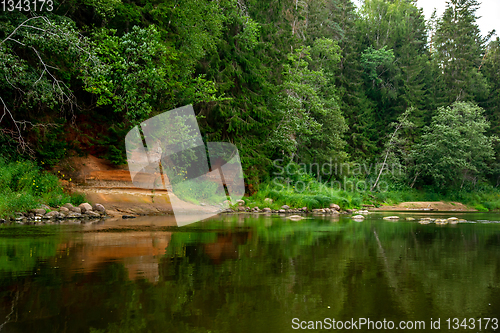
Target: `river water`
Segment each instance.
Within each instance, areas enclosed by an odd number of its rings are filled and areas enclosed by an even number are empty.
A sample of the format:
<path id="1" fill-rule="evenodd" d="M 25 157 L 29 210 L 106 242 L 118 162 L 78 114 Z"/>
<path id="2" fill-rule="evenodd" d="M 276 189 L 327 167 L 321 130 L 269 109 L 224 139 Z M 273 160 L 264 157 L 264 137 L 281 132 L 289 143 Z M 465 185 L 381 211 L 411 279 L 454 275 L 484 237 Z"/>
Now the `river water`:
<path id="1" fill-rule="evenodd" d="M 96 224 L 25 226 L 0 226 L 0 332 L 295 332 L 298 327 L 328 330 L 330 324 L 355 326 L 353 331 L 366 332 L 383 325 L 413 325 L 421 331 L 471 332 L 500 330 L 500 215 L 492 213 L 377 213 L 370 214 L 362 223 L 343 217 L 312 217 L 299 221 L 292 221 L 282 216 L 244 215 L 227 215 L 180 227 L 169 217 L 146 217 L 133 220 L 109 219 Z M 420 224 L 415 221 L 406 221 L 405 217 L 447 218 L 453 216 L 466 219 L 467 223 L 452 225 Z M 385 221 L 382 216 L 399 215 L 400 221 Z"/>

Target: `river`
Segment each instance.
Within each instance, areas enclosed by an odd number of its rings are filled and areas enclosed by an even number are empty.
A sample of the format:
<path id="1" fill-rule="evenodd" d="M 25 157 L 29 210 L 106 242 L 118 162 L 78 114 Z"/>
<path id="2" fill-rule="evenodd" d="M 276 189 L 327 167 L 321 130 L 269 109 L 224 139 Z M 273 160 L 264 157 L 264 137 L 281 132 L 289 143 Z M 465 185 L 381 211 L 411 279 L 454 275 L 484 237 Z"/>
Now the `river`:
<path id="1" fill-rule="evenodd" d="M 329 325 L 348 325 L 360 332 L 371 331 L 369 326 L 392 325 L 426 325 L 420 331 L 464 332 L 491 331 L 500 324 L 500 213 L 445 213 L 377 212 L 368 215 L 364 221 L 356 222 L 345 216 L 339 217 L 323 216 L 293 221 L 277 215 L 226 215 L 181 227 L 168 217 L 143 217 L 132 220 L 110 219 L 94 224 L 71 224 L 32 226 L 0 226 L 0 332 L 296 332 L 299 327 L 329 330 Z M 452 225 L 420 224 L 416 221 L 406 221 L 406 217 L 446 218 L 451 216 L 466 219 L 467 223 Z M 382 220 L 387 215 L 400 215 L 400 221 Z"/>

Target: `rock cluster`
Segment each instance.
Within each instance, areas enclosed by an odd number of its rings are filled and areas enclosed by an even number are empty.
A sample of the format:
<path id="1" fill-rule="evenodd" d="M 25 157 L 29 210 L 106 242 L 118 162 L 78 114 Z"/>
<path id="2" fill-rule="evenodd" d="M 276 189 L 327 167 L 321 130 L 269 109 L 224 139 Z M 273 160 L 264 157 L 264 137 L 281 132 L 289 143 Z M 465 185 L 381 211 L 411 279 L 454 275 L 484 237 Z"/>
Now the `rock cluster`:
<path id="1" fill-rule="evenodd" d="M 438 225 L 453 224 L 461 223 L 465 223 L 468 221 L 464 219 L 459 219 L 455 217 L 449 217 L 451 218 L 443 219 L 421 218 L 419 221 L 420 224 L 427 224 L 434 223 Z"/>
<path id="2" fill-rule="evenodd" d="M 235 208 L 229 208 L 223 211 L 225 213 L 241 212 L 262 213 L 271 213 L 288 214 L 307 213 L 311 212 L 314 214 L 340 214 L 340 207 L 336 204 L 330 204 L 328 208 L 314 209 L 310 210 L 306 207 L 298 208 L 291 208 L 290 206 L 286 205 L 281 206 L 280 209 L 272 209 L 269 207 L 265 207 L 261 209 L 257 207 L 250 208 L 252 207 L 245 206 L 245 200 L 238 200 L 237 202 L 238 206 Z M 269 198 L 265 198 L 264 201 L 265 204 L 272 204 L 273 200 Z"/>
<path id="3" fill-rule="evenodd" d="M 52 208 L 45 205 L 41 205 L 40 208 L 30 210 L 29 212 L 16 212 L 14 218 L 4 220 L 0 220 L 0 223 L 5 223 L 10 221 L 19 224 L 38 224 L 42 223 L 46 224 L 55 223 L 62 223 L 68 221 L 79 223 L 91 220 L 99 219 L 106 216 L 106 210 L 104 206 L 100 204 L 91 205 L 88 203 L 83 203 L 76 207 L 69 203 L 67 203 L 58 208 Z"/>

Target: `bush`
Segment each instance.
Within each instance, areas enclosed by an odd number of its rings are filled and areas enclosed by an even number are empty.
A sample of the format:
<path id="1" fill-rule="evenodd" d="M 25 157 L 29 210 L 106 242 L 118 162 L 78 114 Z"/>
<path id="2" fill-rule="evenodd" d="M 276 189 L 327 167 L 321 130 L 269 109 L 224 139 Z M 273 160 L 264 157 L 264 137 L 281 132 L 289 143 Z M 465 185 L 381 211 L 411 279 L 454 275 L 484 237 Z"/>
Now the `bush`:
<path id="1" fill-rule="evenodd" d="M 58 178 L 54 175 L 48 172 L 42 170 L 34 163 L 30 161 L 13 161 L 9 162 L 0 157 L 0 216 L 12 215 L 14 212 L 25 211 L 39 207 L 42 203 L 53 207 L 62 205 L 69 202 L 75 204 L 79 204 L 85 201 L 83 195 L 79 194 L 68 195 L 60 185 Z"/>
<path id="2" fill-rule="evenodd" d="M 489 210 L 481 204 L 478 204 L 474 206 L 475 209 L 481 212 L 488 212 Z"/>

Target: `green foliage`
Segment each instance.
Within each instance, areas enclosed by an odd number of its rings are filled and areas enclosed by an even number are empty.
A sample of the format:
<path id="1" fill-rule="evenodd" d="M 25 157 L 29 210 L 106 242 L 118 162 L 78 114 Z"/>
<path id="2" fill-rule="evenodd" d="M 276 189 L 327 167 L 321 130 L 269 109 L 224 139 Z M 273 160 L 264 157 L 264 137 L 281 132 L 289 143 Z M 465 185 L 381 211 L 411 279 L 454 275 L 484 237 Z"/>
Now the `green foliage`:
<path id="1" fill-rule="evenodd" d="M 483 133 L 483 129 L 440 131 L 436 116 L 456 101 L 467 101 L 481 106 L 491 127 L 485 127 L 487 137 L 500 133 L 499 43 L 481 35 L 476 23 L 477 0 L 450 0 L 442 17 L 434 16 L 428 25 L 417 2 L 404 0 L 365 0 L 358 11 L 351 0 L 259 1 L 211 0 L 121 1 L 84 0 L 64 2 L 45 17 L 36 17 L 29 13 L 0 13 L 0 87 L 2 102 L 0 106 L 0 155 L 17 158 L 18 153 L 28 154 L 51 166 L 73 149 L 79 154 L 91 153 L 106 158 L 116 164 L 125 164 L 123 138 L 129 128 L 146 119 L 181 105 L 194 104 L 204 141 L 229 141 L 238 146 L 249 191 L 269 176 L 274 159 L 305 163 L 322 163 L 331 160 L 367 163 L 379 162 L 382 155 L 390 164 L 402 164 L 403 175 L 382 175 L 393 191 L 410 187 L 443 189 L 448 186 L 471 190 L 484 180 L 496 185 L 500 177 L 500 145 L 495 146 L 497 158 L 491 159 L 490 143 L 472 132 Z M 400 130 L 392 141 L 393 126 L 408 110 L 412 110 L 408 120 L 413 125 Z M 451 149 L 439 135 L 444 135 L 460 149 Z M 320 205 L 321 200 L 311 197 L 310 206 Z M 445 146 L 439 148 L 431 143 L 435 138 Z M 346 200 L 350 206 L 358 201 L 354 197 Z M 478 152 L 477 145 L 484 145 L 484 152 Z"/>
<path id="2" fill-rule="evenodd" d="M 34 127 L 32 133 L 37 138 L 35 148 L 37 157 L 40 162 L 48 166 L 52 166 L 66 156 L 69 145 L 64 139 L 64 126 L 66 126 L 65 119 L 58 119 L 57 123 L 53 124 L 53 126 L 41 127 Z"/>
<path id="3" fill-rule="evenodd" d="M 387 50 L 385 45 L 382 49 L 376 50 L 371 47 L 366 50 L 362 53 L 361 60 L 364 67 L 367 72 L 368 79 L 373 82 L 373 85 L 379 85 L 383 83 L 383 81 L 380 77 L 383 73 L 387 71 L 393 64 L 395 58 L 393 50 Z"/>
<path id="4" fill-rule="evenodd" d="M 245 21 L 243 22 L 243 26 L 242 30 L 235 38 L 239 43 L 240 47 L 244 50 L 248 51 L 258 45 L 259 33 L 260 27 L 259 23 L 255 21 L 251 18 L 247 17 Z"/>
<path id="5" fill-rule="evenodd" d="M 483 77 L 482 73 L 477 71 L 481 62 L 485 42 L 482 37 L 476 21 L 477 20 L 476 11 L 479 6 L 479 2 L 475 0 L 450 0 L 442 17 L 438 22 L 433 46 L 437 51 L 435 56 L 442 70 L 448 103 L 456 100 L 463 101 L 471 100 L 475 97 L 480 99 L 484 93 L 488 96 L 489 90 L 488 84 Z"/>
<path id="6" fill-rule="evenodd" d="M 307 47 L 301 47 L 288 55 L 288 62 L 283 67 L 283 77 L 284 81 L 281 86 L 276 105 L 277 109 L 278 124 L 269 142 L 279 151 L 292 160 L 295 154 L 303 159 L 306 155 L 303 151 L 311 150 L 312 159 L 316 159 L 320 153 L 319 149 L 314 144 L 315 140 L 321 142 L 325 146 L 326 153 L 324 157 L 332 157 L 335 150 L 343 147 L 342 134 L 346 129 L 342 115 L 337 111 L 338 107 L 336 103 L 336 92 L 329 81 L 329 75 L 325 74 L 324 70 L 330 70 L 340 59 L 340 50 L 336 42 L 329 39 L 323 38 L 315 41 L 313 48 Z M 328 135 L 324 135 L 326 128 L 322 127 L 328 127 Z M 318 68 L 312 71 L 311 67 Z M 342 154 L 334 154 L 338 157 Z"/>
<path id="7" fill-rule="evenodd" d="M 463 187 L 466 182 L 476 183 L 481 176 L 487 171 L 487 162 L 491 161 L 494 156 L 493 147 L 496 137 L 487 137 L 486 132 L 490 123 L 484 118 L 484 111 L 479 107 L 471 103 L 457 102 L 450 107 L 443 107 L 438 109 L 437 114 L 433 117 L 431 125 L 422 136 L 422 143 L 416 145 L 414 153 L 419 167 L 425 175 L 430 176 L 439 189 Z"/>
<path id="8" fill-rule="evenodd" d="M 474 206 L 475 209 L 481 212 L 486 212 L 489 210 L 481 204 L 478 204 Z"/>
<path id="9" fill-rule="evenodd" d="M 172 191 L 176 196 L 185 201 L 194 203 L 198 205 L 202 203 L 207 204 L 216 204 L 222 202 L 226 200 L 226 196 L 220 194 L 225 192 L 220 189 L 218 184 L 214 182 L 204 181 L 194 180 L 196 181 L 187 180 L 187 181 L 175 183 L 172 187 Z"/>
<path id="10" fill-rule="evenodd" d="M 37 165 L 30 161 L 20 161 L 10 162 L 0 158 L 0 216 L 4 216 L 11 215 L 15 212 L 25 212 L 31 209 L 37 208 L 42 204 L 46 204 L 53 207 L 69 202 L 81 204 L 85 199 L 80 195 L 70 195 L 65 193 L 59 182 L 58 178 L 54 175 L 41 170 Z"/>
<path id="11" fill-rule="evenodd" d="M 155 25 L 144 29 L 134 26 L 131 32 L 120 37 L 116 36 L 116 30 L 101 29 L 94 32 L 92 37 L 94 49 L 100 60 L 97 65 L 87 67 L 87 71 L 82 77 L 86 83 L 85 90 L 98 96 L 97 106 L 112 104 L 115 111 L 125 113 L 130 120 L 143 120 L 152 112 L 154 103 L 162 98 L 171 99 L 174 92 L 178 88 L 177 77 L 173 63 L 177 59 L 178 53 L 161 42 L 161 35 Z M 173 105 L 164 105 L 168 107 Z"/>
<path id="12" fill-rule="evenodd" d="M 0 133 L 0 158 L 3 158 L 8 160 L 13 159 L 15 155 L 16 156 L 18 155 L 16 147 L 16 143 L 14 139 L 12 137 L 5 135 L 2 133 Z"/>

